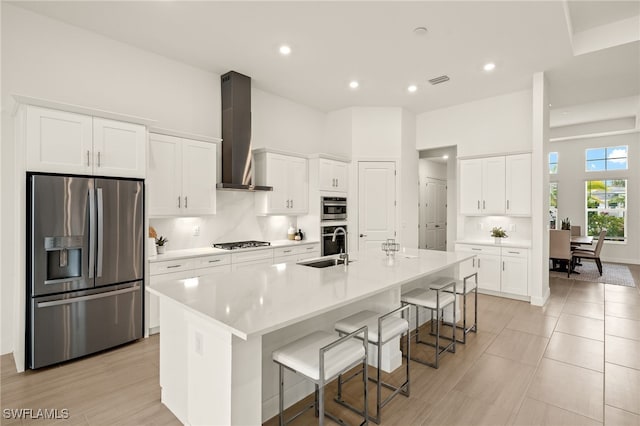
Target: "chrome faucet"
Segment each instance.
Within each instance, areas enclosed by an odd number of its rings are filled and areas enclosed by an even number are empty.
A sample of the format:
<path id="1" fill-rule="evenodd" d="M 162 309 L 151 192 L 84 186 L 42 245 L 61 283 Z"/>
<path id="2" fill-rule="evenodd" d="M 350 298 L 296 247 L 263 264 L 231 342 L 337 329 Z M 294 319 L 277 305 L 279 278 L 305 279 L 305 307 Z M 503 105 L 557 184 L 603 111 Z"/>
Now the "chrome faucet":
<path id="1" fill-rule="evenodd" d="M 332 240 L 332 242 L 335 242 L 338 234 L 338 231 L 341 231 L 345 238 L 345 253 L 343 253 L 341 248 L 341 252 L 339 256 L 339 259 L 343 260 L 345 265 L 348 265 L 349 261 L 349 257 L 347 247 L 348 242 L 348 238 L 347 233 L 344 227 L 336 227 L 336 228 L 333 233 Z"/>

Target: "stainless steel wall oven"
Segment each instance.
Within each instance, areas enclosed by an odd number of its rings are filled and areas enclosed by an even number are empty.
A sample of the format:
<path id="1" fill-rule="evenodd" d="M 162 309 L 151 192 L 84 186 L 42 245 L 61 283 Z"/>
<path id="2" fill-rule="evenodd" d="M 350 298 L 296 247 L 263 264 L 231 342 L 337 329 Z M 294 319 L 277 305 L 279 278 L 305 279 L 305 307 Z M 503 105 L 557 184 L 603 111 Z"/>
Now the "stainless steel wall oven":
<path id="1" fill-rule="evenodd" d="M 342 226 L 321 226 L 321 244 L 322 256 L 334 255 L 347 252 L 346 250 L 347 236 L 340 231 L 336 235 L 335 241 L 332 241 L 336 228 L 343 228 L 347 232 L 347 225 Z"/>

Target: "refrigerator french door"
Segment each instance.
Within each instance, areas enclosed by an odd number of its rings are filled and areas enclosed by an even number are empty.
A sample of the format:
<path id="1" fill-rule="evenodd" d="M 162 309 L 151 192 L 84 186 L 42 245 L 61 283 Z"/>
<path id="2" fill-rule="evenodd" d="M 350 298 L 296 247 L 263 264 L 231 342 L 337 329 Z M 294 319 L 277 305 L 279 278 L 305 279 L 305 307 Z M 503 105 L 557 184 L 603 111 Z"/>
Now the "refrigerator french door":
<path id="1" fill-rule="evenodd" d="M 106 349 L 142 337 L 144 233 L 143 219 L 144 191 L 143 180 L 115 179 L 28 173 L 28 224 L 27 235 L 28 247 L 27 294 L 27 364 L 31 369 L 57 363 Z"/>

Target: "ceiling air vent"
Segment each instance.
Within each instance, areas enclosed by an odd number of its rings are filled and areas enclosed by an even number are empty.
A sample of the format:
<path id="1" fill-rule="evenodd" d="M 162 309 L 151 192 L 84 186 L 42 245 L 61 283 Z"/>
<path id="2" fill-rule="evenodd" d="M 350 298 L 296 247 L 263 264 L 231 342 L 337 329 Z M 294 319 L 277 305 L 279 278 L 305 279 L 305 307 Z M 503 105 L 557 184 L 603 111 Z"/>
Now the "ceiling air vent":
<path id="1" fill-rule="evenodd" d="M 428 80 L 430 84 L 434 85 L 446 82 L 450 80 L 450 78 L 446 75 L 441 75 L 443 76 L 436 77 L 432 79 Z"/>

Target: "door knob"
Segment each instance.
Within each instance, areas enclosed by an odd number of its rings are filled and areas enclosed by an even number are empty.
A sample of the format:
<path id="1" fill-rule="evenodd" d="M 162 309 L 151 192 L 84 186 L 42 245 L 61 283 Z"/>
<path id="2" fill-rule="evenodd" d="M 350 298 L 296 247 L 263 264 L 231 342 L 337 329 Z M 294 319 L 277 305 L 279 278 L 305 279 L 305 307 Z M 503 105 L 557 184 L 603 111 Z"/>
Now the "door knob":
<path id="1" fill-rule="evenodd" d="M 360 234 L 360 236 L 359 234 L 360 238 L 367 237 L 367 235 L 365 234 Z"/>

